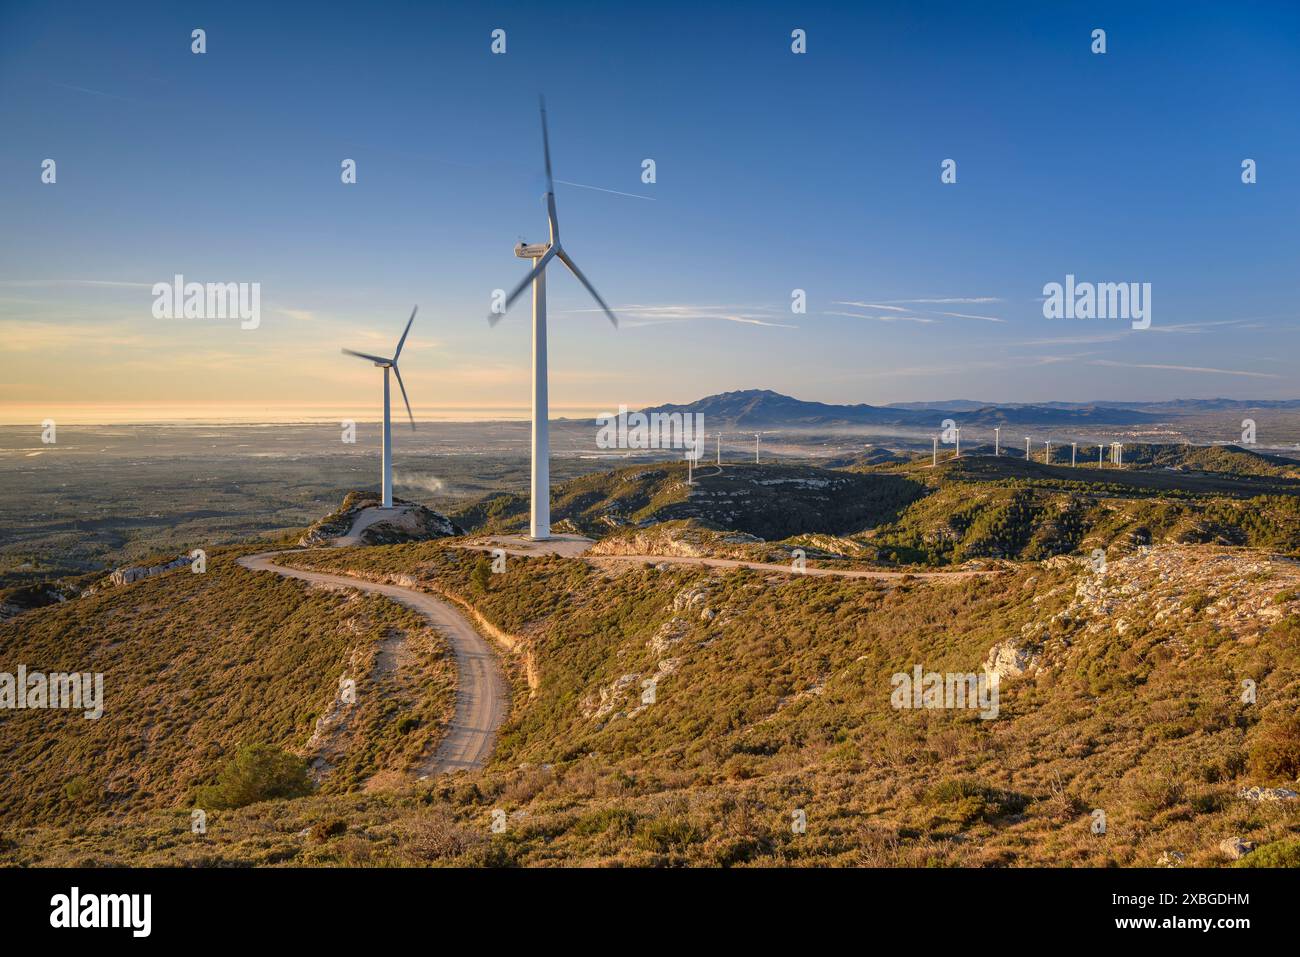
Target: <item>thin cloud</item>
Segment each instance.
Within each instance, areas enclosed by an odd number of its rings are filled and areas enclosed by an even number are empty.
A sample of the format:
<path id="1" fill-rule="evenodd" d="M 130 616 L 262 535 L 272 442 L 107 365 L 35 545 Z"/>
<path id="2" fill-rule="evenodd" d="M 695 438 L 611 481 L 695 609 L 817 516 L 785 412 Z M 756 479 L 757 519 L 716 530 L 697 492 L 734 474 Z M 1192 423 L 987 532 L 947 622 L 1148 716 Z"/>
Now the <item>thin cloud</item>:
<path id="1" fill-rule="evenodd" d="M 766 327 L 798 329 L 797 325 L 774 321 L 777 314 L 769 308 L 753 307 L 676 304 L 668 305 L 644 305 L 633 304 L 617 306 L 613 309 L 624 321 L 624 325 L 631 328 L 681 322 L 708 320 L 723 321 Z M 568 313 L 593 313 L 602 311 L 597 309 L 563 310 Z"/>
<path id="2" fill-rule="evenodd" d="M 954 297 L 952 298 L 932 298 L 889 300 L 881 302 L 834 300 L 831 305 L 845 306 L 857 309 L 898 313 L 924 313 L 927 318 L 912 315 L 900 320 L 929 324 L 941 322 L 945 319 L 965 319 L 1001 323 L 1008 322 L 1003 318 L 984 315 L 944 311 L 914 307 L 918 304 L 940 304 L 1001 302 L 994 297 Z M 888 317 L 874 315 L 855 317 L 882 321 L 890 321 Z M 829 312 L 824 314 L 848 316 L 853 314 L 840 312 Z M 913 308 L 905 308 L 894 303 L 910 304 Z M 935 316 L 944 318 L 929 318 Z"/>
<path id="3" fill-rule="evenodd" d="M 957 318 L 981 320 L 997 323 L 1004 323 L 1008 321 L 1001 318 L 988 316 L 958 313 L 948 312 L 942 312 L 941 315 Z"/>
<path id="4" fill-rule="evenodd" d="M 950 297 L 946 298 L 925 298 L 890 300 L 885 301 L 889 303 L 918 304 L 981 304 L 1002 302 L 1002 298 L 994 297 Z"/>
<path id="5" fill-rule="evenodd" d="M 152 289 L 154 283 L 101 280 L 77 279 L 37 279 L 35 280 L 0 280 L 0 286 L 15 287 L 40 287 L 70 285 L 76 285 L 98 287 L 146 288 Z"/>
<path id="6" fill-rule="evenodd" d="M 1229 375 L 1256 378 L 1282 378 L 1278 374 L 1204 367 L 1149 363 L 1128 363 L 1111 360 L 1096 359 L 1089 363 L 1102 366 L 1185 372 L 1200 374 Z"/>
<path id="7" fill-rule="evenodd" d="M 937 324 L 939 320 L 931 318 L 912 316 L 878 315 L 867 315 L 849 312 L 832 310 L 822 313 L 826 315 L 838 316 L 884 322 L 911 322 L 921 324 Z"/>
<path id="8" fill-rule="evenodd" d="M 833 301 L 831 305 L 837 305 L 865 309 L 875 309 L 899 312 L 905 312 L 910 311 L 901 307 L 886 304 L 854 301 Z"/>
<path id="9" fill-rule="evenodd" d="M 143 101 L 132 98 L 96 89 L 61 83 L 53 81 L 49 81 L 52 85 L 66 90 L 133 103 L 138 103 Z"/>

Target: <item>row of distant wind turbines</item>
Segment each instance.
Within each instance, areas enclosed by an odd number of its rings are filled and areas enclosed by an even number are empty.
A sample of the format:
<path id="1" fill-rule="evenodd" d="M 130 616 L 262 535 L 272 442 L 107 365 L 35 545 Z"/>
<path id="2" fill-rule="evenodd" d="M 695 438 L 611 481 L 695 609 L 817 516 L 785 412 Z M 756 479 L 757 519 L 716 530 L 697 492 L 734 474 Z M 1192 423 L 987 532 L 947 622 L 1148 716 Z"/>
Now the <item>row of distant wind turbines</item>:
<path id="1" fill-rule="evenodd" d="M 531 482 L 530 535 L 535 539 L 550 538 L 549 436 L 546 320 L 546 269 L 553 259 L 559 259 L 596 301 L 614 326 L 618 326 L 617 317 L 561 245 L 560 240 L 544 100 L 540 108 L 547 191 L 545 195 L 549 227 L 549 242 L 532 244 L 518 243 L 514 249 L 515 257 L 532 260 L 533 267 L 505 298 L 501 308 L 490 315 L 489 323 L 494 326 L 530 284 L 533 295 Z M 346 349 L 342 352 L 370 361 L 384 371 L 384 394 L 382 460 L 382 508 L 392 508 L 392 452 L 389 371 L 396 376 L 414 430 L 414 419 L 398 366 L 398 359 L 416 313 L 414 309 L 391 359 Z"/>
<path id="2" fill-rule="evenodd" d="M 1110 463 L 1123 467 L 1123 444 L 1119 442 L 1111 442 L 1109 446 L 1110 452 Z M 962 428 L 954 427 L 955 446 L 954 457 L 960 457 L 961 453 L 960 437 Z M 932 465 L 937 466 L 938 456 L 939 436 L 935 434 L 932 438 L 933 442 Z M 1000 435 L 1001 427 L 994 427 L 995 443 L 994 456 L 1000 456 Z M 1044 464 L 1051 464 L 1051 454 L 1052 440 L 1045 440 Z M 1032 461 L 1031 443 L 1031 436 L 1025 436 L 1025 461 Z M 1071 467 L 1076 467 L 1078 442 L 1071 442 Z M 1104 467 L 1105 448 L 1098 441 L 1098 467 Z"/>

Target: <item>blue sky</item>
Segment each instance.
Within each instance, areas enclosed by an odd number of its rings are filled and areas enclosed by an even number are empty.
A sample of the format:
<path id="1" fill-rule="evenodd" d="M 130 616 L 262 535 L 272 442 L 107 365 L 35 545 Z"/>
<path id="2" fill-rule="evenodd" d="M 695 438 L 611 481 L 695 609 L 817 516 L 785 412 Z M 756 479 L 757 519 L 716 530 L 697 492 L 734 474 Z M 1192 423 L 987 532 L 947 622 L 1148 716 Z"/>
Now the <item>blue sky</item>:
<path id="1" fill-rule="evenodd" d="M 403 368 L 417 411 L 527 409 L 528 300 L 493 330 L 484 322 L 492 289 L 511 286 L 526 270 L 510 247 L 546 238 L 536 95 L 547 94 L 557 178 L 600 188 L 556 187 L 566 247 L 625 321 L 617 333 L 593 312 L 575 280 L 557 271 L 550 282 L 552 409 L 589 412 L 742 388 L 770 388 L 813 400 L 876 403 L 962 397 L 1007 401 L 1296 396 L 1300 174 L 1300 11 L 1285 4 L 1094 4 L 872 4 L 853 10 L 807 4 L 485 4 L 455 11 L 416 3 L 330 10 L 290 4 L 0 4 L 0 325 L 10 346 L 0 358 L 0 404 L 10 421 L 45 407 L 200 403 L 262 411 L 371 401 L 373 371 L 338 354 L 340 345 L 371 351 L 395 340 L 413 302 L 422 305 Z M 263 324 L 153 319 L 149 286 L 178 273 L 193 281 L 261 282 Z M 1068 273 L 1087 281 L 1152 283 L 1153 328 L 1137 332 L 1120 320 L 1045 320 L 1039 296 Z M 358 161 L 358 184 L 340 184 L 342 159 Z M 808 53 L 790 53 L 791 29 L 807 30 Z M 190 53 L 192 28 L 207 30 L 208 53 Z M 1242 185 L 1241 160 L 1256 159 L 1259 183 Z M 490 32 L 507 30 L 507 54 L 490 54 Z M 790 313 L 792 289 L 807 290 L 807 314 Z M 40 162 L 56 159 L 58 183 L 40 183 Z M 940 162 L 957 160 L 957 184 L 940 183 Z M 1092 54 L 1090 32 L 1106 29 L 1108 53 Z M 658 182 L 640 182 L 642 159 L 655 159 Z"/>

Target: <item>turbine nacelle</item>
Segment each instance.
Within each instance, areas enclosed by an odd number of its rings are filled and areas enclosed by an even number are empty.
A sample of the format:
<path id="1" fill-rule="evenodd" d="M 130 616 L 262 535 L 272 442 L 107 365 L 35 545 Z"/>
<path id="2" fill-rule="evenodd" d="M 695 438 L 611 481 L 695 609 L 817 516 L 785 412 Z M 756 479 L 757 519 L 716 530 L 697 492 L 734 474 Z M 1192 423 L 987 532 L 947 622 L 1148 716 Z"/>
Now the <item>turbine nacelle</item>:
<path id="1" fill-rule="evenodd" d="M 539 243 L 527 244 L 520 242 L 515 246 L 514 251 L 517 258 L 530 259 L 538 259 L 545 255 L 551 248 L 552 243 Z"/>

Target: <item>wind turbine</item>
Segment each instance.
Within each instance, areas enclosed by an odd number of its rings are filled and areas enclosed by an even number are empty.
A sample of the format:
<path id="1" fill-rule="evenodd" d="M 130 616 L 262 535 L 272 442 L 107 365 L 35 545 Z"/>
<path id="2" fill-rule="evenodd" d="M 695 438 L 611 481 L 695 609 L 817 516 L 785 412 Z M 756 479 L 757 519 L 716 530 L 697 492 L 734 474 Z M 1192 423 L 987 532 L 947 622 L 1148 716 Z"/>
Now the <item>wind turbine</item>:
<path id="1" fill-rule="evenodd" d="M 1025 437 L 1026 445 L 1026 450 L 1025 457 L 1027 462 L 1031 461 L 1031 453 L 1030 449 L 1031 445 L 1031 438 L 1028 436 Z"/>
<path id="2" fill-rule="evenodd" d="M 1077 441 L 1072 443 L 1072 447 L 1071 466 L 1072 468 L 1077 466 Z"/>
<path id="3" fill-rule="evenodd" d="M 937 454 L 938 436 L 933 434 L 932 439 L 933 448 L 932 455 L 932 467 L 937 467 Z"/>
<path id="4" fill-rule="evenodd" d="M 382 455 L 382 508 L 392 509 L 392 456 L 389 372 L 395 373 L 407 410 L 413 432 L 415 427 L 410 405 L 397 363 L 402 349 L 418 309 L 418 304 L 413 310 L 404 331 L 401 336 L 391 359 L 376 356 L 344 348 L 343 353 L 367 360 L 384 370 L 384 405 Z"/>
<path id="5" fill-rule="evenodd" d="M 720 468 L 721 464 L 720 447 L 721 431 L 717 435 L 717 458 L 716 465 Z"/>
<path id="6" fill-rule="evenodd" d="M 1045 464 L 1051 464 L 1051 439 L 1046 440 L 1045 460 Z"/>
<path id="7" fill-rule="evenodd" d="M 494 326 L 530 284 L 533 295 L 533 330 L 532 374 L 533 386 L 531 453 L 531 504 L 530 535 L 536 541 L 550 538 L 549 429 L 548 406 L 546 313 L 546 266 L 557 257 L 591 295 L 617 329 L 618 323 L 616 316 L 561 245 L 560 240 L 550 155 L 545 104 L 541 98 L 540 109 L 547 190 L 545 195 L 549 228 L 549 241 L 545 243 L 518 243 L 514 249 L 515 257 L 532 260 L 533 267 L 506 297 L 499 311 L 494 310 L 488 321 Z"/>
<path id="8" fill-rule="evenodd" d="M 755 449 L 755 459 L 756 465 L 760 464 L 759 455 L 760 434 L 755 432 L 755 440 L 756 444 Z"/>
<path id="9" fill-rule="evenodd" d="M 1000 427 L 995 427 L 995 457 L 1000 455 Z"/>
<path id="10" fill-rule="evenodd" d="M 960 427 L 955 427 L 955 458 L 960 458 Z"/>

